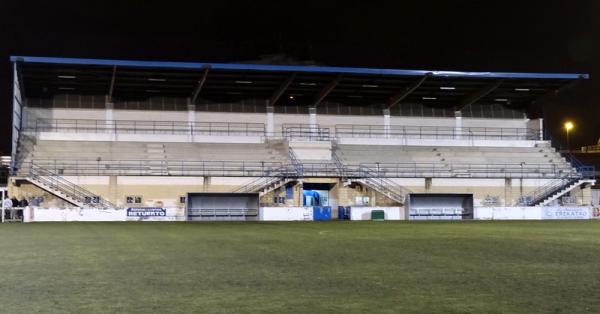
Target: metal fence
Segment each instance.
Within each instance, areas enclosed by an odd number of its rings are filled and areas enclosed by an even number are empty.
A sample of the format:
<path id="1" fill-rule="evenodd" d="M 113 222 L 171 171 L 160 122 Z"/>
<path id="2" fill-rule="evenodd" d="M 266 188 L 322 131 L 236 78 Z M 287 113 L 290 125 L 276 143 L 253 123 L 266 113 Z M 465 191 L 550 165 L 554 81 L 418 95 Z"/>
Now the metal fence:
<path id="1" fill-rule="evenodd" d="M 480 164 L 446 163 L 373 163 L 343 164 L 343 174 L 340 173 L 340 165 L 333 162 L 302 162 L 302 173 L 297 173 L 296 166 L 291 163 L 274 162 L 238 161 L 194 161 L 172 160 L 65 160 L 37 159 L 30 162 L 24 162 L 18 172 L 22 174 L 28 174 L 29 167 L 39 166 L 63 176 L 115 175 L 128 176 L 211 176 L 234 177 L 334 177 L 357 178 L 363 177 L 360 168 L 369 168 L 377 177 L 396 178 L 420 178 L 424 177 L 449 178 L 558 178 L 577 173 L 575 168 L 550 164 Z"/>
<path id="2" fill-rule="evenodd" d="M 283 124 L 280 132 L 267 133 L 263 123 L 206 122 L 160 121 L 114 120 L 68 119 L 37 119 L 33 125 L 29 125 L 27 130 L 37 132 L 103 133 L 126 134 L 159 134 L 192 135 L 254 136 L 284 138 L 317 141 L 329 141 L 332 137 L 339 138 L 390 138 L 413 139 L 446 139 L 501 140 L 541 140 L 540 131 L 535 129 L 521 128 L 469 127 L 417 126 L 405 126 L 393 125 L 389 126 L 377 125 L 359 125 L 341 124 L 335 125 L 334 129 L 308 124 Z"/>
<path id="3" fill-rule="evenodd" d="M 464 139 L 487 140 L 541 140 L 541 138 L 539 130 L 524 128 L 469 127 L 420 126 L 404 126 L 392 125 L 388 126 L 378 125 L 345 125 L 335 125 L 335 135 L 339 138 L 395 138 L 418 139 Z"/>
<path id="4" fill-rule="evenodd" d="M 265 136 L 265 125 L 261 123 L 207 122 L 160 121 L 118 120 L 98 120 L 76 119 L 37 119 L 34 125 L 29 127 L 36 132 L 59 132 L 92 133 L 139 134 L 175 134 L 185 135 L 189 134 L 194 135 L 222 135 L 261 136 Z"/>

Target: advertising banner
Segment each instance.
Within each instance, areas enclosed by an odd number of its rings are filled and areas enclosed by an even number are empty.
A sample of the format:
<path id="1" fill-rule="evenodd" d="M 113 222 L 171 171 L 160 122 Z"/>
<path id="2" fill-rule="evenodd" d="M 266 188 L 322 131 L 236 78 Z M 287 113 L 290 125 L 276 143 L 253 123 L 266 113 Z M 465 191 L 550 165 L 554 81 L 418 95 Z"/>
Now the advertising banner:
<path id="1" fill-rule="evenodd" d="M 138 217 L 142 218 L 147 217 L 167 217 L 166 208 L 150 207 L 136 207 L 134 208 L 127 208 L 126 213 L 127 211 L 127 217 Z"/>
<path id="2" fill-rule="evenodd" d="M 544 207 L 542 213 L 542 219 L 588 219 L 592 218 L 591 216 L 591 212 L 589 207 Z"/>

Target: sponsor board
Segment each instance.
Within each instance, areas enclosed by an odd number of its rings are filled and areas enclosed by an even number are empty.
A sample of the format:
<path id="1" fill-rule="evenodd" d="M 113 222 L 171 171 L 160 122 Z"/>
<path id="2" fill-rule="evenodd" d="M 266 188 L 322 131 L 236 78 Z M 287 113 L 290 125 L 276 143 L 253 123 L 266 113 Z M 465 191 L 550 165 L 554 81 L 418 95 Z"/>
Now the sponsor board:
<path id="1" fill-rule="evenodd" d="M 127 214 L 127 217 L 138 217 L 142 218 L 147 217 L 166 217 L 167 213 L 166 208 L 152 207 L 135 207 L 131 208 L 127 208 L 126 210 Z"/>
<path id="2" fill-rule="evenodd" d="M 542 213 L 542 219 L 588 219 L 592 218 L 590 214 L 590 207 L 544 207 Z"/>
<path id="3" fill-rule="evenodd" d="M 593 211 L 593 218 L 597 218 L 596 219 L 600 218 L 600 208 L 594 208 Z"/>

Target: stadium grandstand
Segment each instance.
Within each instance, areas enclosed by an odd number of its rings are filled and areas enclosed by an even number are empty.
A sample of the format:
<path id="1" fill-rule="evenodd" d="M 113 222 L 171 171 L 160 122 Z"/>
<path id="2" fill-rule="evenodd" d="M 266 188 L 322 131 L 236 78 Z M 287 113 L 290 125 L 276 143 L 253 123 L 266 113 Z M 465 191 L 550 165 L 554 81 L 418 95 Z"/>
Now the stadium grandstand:
<path id="1" fill-rule="evenodd" d="M 18 198 L 37 199 L 38 208 L 171 208 L 183 214 L 185 220 L 258 220 L 263 208 L 332 207 L 341 218 L 346 207 L 396 207 L 406 211 L 405 219 L 440 215 L 449 218 L 472 218 L 474 207 L 590 205 L 590 186 L 595 183 L 595 169 L 582 164 L 570 154 L 557 151 L 544 131 L 543 119 L 528 118 L 525 108 L 589 76 L 585 74 L 518 73 L 434 71 L 290 65 L 168 62 L 32 57 L 10 57 L 14 67 L 13 140 L 9 194 Z"/>

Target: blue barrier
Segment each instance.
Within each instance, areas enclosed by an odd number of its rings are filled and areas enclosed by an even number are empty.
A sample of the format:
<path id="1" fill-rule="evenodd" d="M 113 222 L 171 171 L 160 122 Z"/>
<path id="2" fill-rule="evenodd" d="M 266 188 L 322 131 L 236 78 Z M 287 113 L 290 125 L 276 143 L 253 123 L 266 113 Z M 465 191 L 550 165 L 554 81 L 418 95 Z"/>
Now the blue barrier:
<path id="1" fill-rule="evenodd" d="M 316 221 L 320 221 L 331 220 L 331 208 L 330 206 L 326 206 L 322 207 L 315 206 L 314 208 L 313 206 L 313 220 Z"/>

